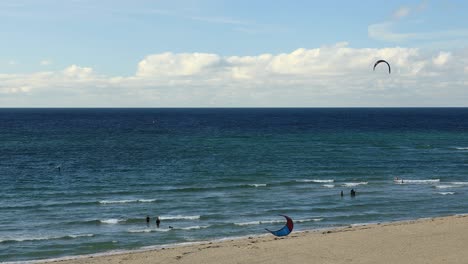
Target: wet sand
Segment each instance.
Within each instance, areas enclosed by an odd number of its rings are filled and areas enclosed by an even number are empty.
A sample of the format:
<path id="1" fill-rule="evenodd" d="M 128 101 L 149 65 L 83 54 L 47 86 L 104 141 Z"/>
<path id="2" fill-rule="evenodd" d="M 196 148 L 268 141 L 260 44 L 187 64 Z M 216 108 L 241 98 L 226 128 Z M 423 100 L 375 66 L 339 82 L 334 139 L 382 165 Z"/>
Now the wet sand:
<path id="1" fill-rule="evenodd" d="M 162 263 L 166 264 L 199 263 L 304 263 L 332 263 L 336 264 L 345 263 L 412 263 L 468 263 L 468 216 L 463 215 L 399 222 L 345 227 L 336 229 L 295 232 L 291 233 L 288 237 L 276 238 L 271 235 L 216 242 L 205 242 L 197 244 L 139 252 L 135 252 L 111 255 L 88 257 L 82 257 L 70 260 L 51 261 L 47 263 L 74 264 L 82 263 L 107 264 L 122 263 L 135 264 Z"/>

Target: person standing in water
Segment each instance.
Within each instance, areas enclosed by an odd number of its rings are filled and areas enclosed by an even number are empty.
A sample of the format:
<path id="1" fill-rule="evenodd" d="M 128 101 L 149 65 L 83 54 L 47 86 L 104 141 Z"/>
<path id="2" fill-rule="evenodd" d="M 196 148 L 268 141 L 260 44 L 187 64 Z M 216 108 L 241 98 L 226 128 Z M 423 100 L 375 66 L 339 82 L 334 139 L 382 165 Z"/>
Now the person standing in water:
<path id="1" fill-rule="evenodd" d="M 147 225 L 151 224 L 150 223 L 150 219 L 149 215 L 147 215 L 146 220 Z"/>
<path id="2" fill-rule="evenodd" d="M 160 219 L 158 215 L 156 218 L 156 225 L 158 229 L 160 225 Z"/>

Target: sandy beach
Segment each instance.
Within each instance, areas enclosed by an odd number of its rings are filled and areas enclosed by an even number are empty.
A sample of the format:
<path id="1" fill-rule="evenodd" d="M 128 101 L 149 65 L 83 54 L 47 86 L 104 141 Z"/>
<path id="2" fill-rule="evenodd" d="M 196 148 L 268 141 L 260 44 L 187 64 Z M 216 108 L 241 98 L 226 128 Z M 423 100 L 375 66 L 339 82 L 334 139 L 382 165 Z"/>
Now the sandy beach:
<path id="1" fill-rule="evenodd" d="M 294 232 L 289 237 L 277 238 L 269 235 L 217 242 L 206 242 L 192 245 L 138 252 L 127 253 L 103 256 L 86 257 L 70 260 L 50 261 L 47 263 L 75 264 L 82 263 L 93 263 L 97 264 L 112 263 L 163 263 L 167 264 L 176 263 L 342 263 L 468 263 L 468 251 L 466 247 L 468 243 L 468 216 L 463 215 L 399 222 L 345 227 L 336 229 Z"/>

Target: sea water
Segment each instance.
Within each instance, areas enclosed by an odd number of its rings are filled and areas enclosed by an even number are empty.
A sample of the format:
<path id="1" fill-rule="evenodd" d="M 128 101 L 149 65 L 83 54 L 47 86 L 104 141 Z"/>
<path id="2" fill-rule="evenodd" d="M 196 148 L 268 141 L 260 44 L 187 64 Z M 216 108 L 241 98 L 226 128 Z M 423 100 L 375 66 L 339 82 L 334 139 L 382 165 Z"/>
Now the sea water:
<path id="1" fill-rule="evenodd" d="M 298 108 L 258 109 L 242 108 L 238 109 L 0 109 L 0 261 L 35 260 L 139 249 L 156 246 L 220 239 L 266 233 L 265 229 L 280 229 L 286 221 L 278 214 L 286 214 L 295 221 L 295 230 L 304 230 L 468 213 L 468 108 Z M 161 226 L 156 228 L 155 216 L 160 216 Z M 352 188 L 358 193 L 354 198 L 349 195 Z M 148 225 L 145 219 L 148 214 L 151 221 Z"/>

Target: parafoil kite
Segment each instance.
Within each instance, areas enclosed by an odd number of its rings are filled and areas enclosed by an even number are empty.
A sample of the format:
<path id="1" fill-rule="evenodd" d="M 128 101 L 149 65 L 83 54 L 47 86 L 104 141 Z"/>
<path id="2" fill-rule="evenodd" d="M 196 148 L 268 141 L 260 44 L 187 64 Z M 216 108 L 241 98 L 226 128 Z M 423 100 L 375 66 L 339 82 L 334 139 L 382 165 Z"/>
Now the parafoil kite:
<path id="1" fill-rule="evenodd" d="M 391 69 L 390 65 L 387 61 L 383 60 L 379 60 L 376 62 L 375 63 L 373 67 L 374 72 L 376 67 L 376 66 L 381 63 L 386 63 L 388 67 L 389 73 L 389 74 L 391 73 Z"/>
<path id="2" fill-rule="evenodd" d="M 287 221 L 284 227 L 276 231 L 272 231 L 268 229 L 265 229 L 274 235 L 280 237 L 289 235 L 292 231 L 294 226 L 293 221 L 291 218 L 285 215 L 279 215 L 285 217 Z"/>

